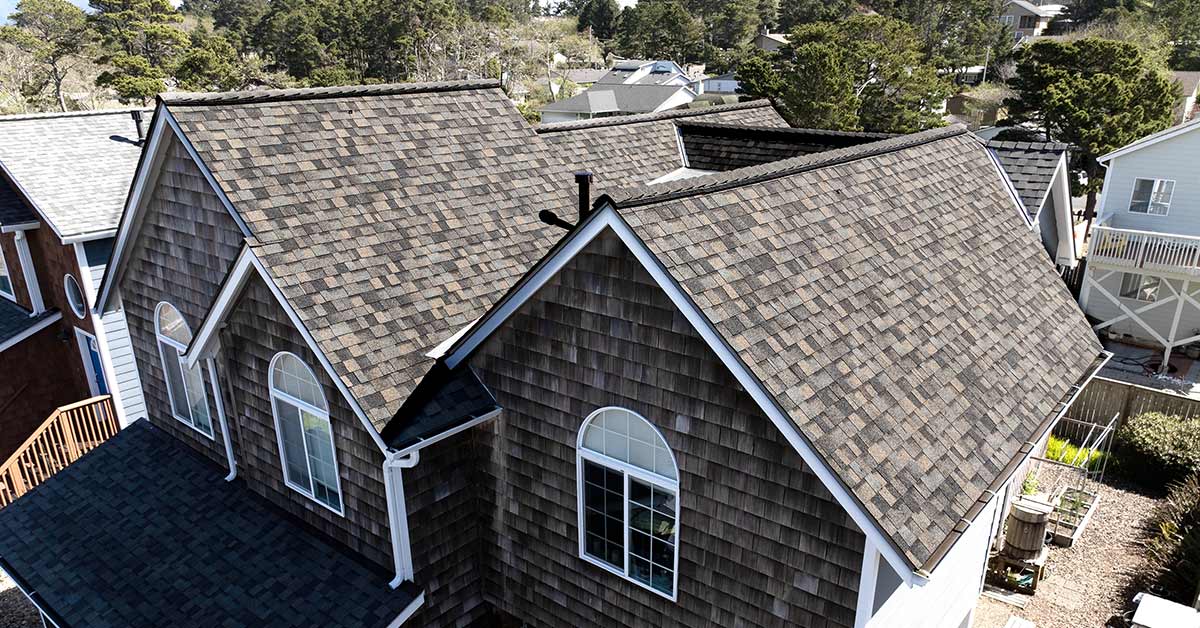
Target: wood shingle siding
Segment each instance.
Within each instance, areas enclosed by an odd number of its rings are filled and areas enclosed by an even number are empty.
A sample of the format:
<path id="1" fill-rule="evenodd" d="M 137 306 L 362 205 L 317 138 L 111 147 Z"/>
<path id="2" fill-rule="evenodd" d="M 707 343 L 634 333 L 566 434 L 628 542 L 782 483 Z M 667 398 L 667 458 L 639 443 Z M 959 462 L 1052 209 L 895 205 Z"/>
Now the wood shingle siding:
<path id="1" fill-rule="evenodd" d="M 282 509 L 308 523 L 342 545 L 384 567 L 392 568 L 391 540 L 388 525 L 386 496 L 382 473 L 383 455 L 354 413 L 261 278 L 251 277 L 227 322 L 221 345 L 221 376 L 232 402 L 225 407 L 234 437 L 239 475 L 249 487 Z M 298 356 L 311 370 L 321 384 L 329 410 L 342 493 L 344 516 L 340 516 L 285 485 L 269 390 L 269 365 L 275 354 L 286 350 Z"/>
<path id="2" fill-rule="evenodd" d="M 241 232 L 182 145 L 170 134 L 163 148 L 165 155 L 158 181 L 148 202 L 136 240 L 130 248 L 128 262 L 118 280 L 127 323 L 142 383 L 148 418 L 157 426 L 202 452 L 222 467 L 226 466 L 223 441 L 206 371 L 203 376 L 216 438 L 210 440 L 173 417 L 166 388 L 155 333 L 155 311 L 159 302 L 166 301 L 178 309 L 193 333 L 197 331 L 242 244 Z"/>
<path id="3" fill-rule="evenodd" d="M 489 450 L 481 515 L 490 527 L 487 554 L 488 600 L 500 609 L 536 626 L 852 626 L 865 538 L 816 477 L 631 254 L 611 232 L 606 232 L 576 257 L 484 345 L 471 362 L 505 409 L 496 423 L 473 432 Z M 620 406 L 641 414 L 659 429 L 677 458 L 680 475 L 680 549 L 679 602 L 672 602 L 589 564 L 578 557 L 576 451 L 578 432 L 588 414 L 603 406 Z M 412 511 L 413 528 L 446 526 Z M 429 452 L 418 467 L 435 464 L 437 453 Z M 463 456 L 463 448 L 449 450 L 443 457 Z M 472 560 L 464 549 L 459 560 Z"/>

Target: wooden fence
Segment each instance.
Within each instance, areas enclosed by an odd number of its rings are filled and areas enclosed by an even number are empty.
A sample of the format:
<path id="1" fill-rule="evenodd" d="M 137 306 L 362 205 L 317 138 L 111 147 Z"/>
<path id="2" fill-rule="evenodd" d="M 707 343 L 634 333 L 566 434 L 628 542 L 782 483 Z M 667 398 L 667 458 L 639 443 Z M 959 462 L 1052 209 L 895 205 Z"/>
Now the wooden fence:
<path id="1" fill-rule="evenodd" d="M 56 409 L 46 421 L 0 467 L 0 508 L 7 505 L 109 439 L 120 430 L 110 396 L 105 395 L 92 398 Z"/>
<path id="2" fill-rule="evenodd" d="M 1101 377 L 1095 377 L 1084 389 L 1068 411 L 1067 416 L 1076 421 L 1092 424 L 1107 425 L 1114 415 L 1119 415 L 1116 425 L 1118 429 L 1131 417 L 1147 412 L 1159 412 L 1187 419 L 1200 416 L 1200 400 L 1193 399 L 1155 389 Z M 1063 430 L 1068 429 L 1065 425 L 1055 430 L 1056 434 L 1070 438 Z"/>

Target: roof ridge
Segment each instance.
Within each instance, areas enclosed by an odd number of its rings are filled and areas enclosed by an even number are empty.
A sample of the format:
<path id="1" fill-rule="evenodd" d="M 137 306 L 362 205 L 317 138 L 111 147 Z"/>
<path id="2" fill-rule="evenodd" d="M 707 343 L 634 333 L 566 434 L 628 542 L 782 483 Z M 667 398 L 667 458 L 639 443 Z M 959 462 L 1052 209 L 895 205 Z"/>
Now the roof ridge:
<path id="1" fill-rule="evenodd" d="M 134 108 L 105 109 L 95 110 L 60 112 L 43 112 L 0 115 L 0 122 L 4 122 L 62 118 L 69 118 L 88 117 L 106 115 L 129 114 L 136 111 L 141 111 L 145 113 L 152 112 L 153 108 L 132 107 Z"/>
<path id="2" fill-rule="evenodd" d="M 729 111 L 758 108 L 772 105 L 768 99 L 759 99 L 752 101 L 716 106 L 671 110 L 662 112 L 623 116 L 618 116 L 588 120 L 552 123 L 537 126 L 536 130 L 538 134 L 562 131 L 569 131 L 590 128 L 625 125 L 660 120 L 691 117 Z"/>
<path id="3" fill-rule="evenodd" d="M 689 127 L 719 130 L 728 130 L 732 132 L 760 132 L 784 135 L 822 135 L 834 137 L 846 137 L 871 138 L 880 140 L 889 139 L 901 136 L 903 134 L 875 132 L 853 131 L 845 131 L 800 127 L 775 127 L 759 125 L 743 125 L 735 123 L 685 120 L 675 124 L 680 127 Z"/>
<path id="4" fill-rule="evenodd" d="M 940 140 L 970 134 L 964 125 L 957 124 L 946 127 L 942 127 L 854 146 L 804 155 L 769 163 L 741 168 L 718 174 L 671 182 L 618 189 L 601 197 L 608 198 L 616 207 L 633 207 L 706 193 L 717 192 L 791 175 L 910 148 Z"/>
<path id="5" fill-rule="evenodd" d="M 347 97 L 380 96 L 417 93 L 499 88 L 501 82 L 491 79 L 470 79 L 450 81 L 401 83 L 308 88 L 296 88 L 205 93 L 179 92 L 159 94 L 158 99 L 165 104 L 175 106 L 200 106 L 218 104 L 256 104 L 260 103 Z"/>
<path id="6" fill-rule="evenodd" d="M 1017 140 L 1003 140 L 991 139 L 986 141 L 985 145 L 989 148 L 1002 148 L 1059 152 L 1069 149 L 1072 145 L 1062 142 L 1048 142 Z"/>

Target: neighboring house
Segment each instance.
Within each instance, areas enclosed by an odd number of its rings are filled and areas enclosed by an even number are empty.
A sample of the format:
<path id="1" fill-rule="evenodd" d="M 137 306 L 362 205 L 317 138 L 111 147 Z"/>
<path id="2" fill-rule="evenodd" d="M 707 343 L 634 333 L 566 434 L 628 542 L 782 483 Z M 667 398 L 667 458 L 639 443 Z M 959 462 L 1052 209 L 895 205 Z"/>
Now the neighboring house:
<path id="1" fill-rule="evenodd" d="M 494 82 L 393 85 L 166 97 L 159 102 L 99 301 L 101 310 L 124 302 L 149 404 L 149 418 L 0 512 L 0 563 L 55 626 L 253 625 L 258 626 L 816 626 L 852 628 L 957 628 L 970 624 L 988 553 L 1014 475 L 1104 359 L 1094 335 L 1018 218 L 1016 201 L 983 145 L 959 126 L 858 144 L 669 184 L 609 192 L 583 204 L 569 232 L 539 221 L 538 211 L 574 212 L 569 159 L 526 124 Z"/>
<path id="2" fill-rule="evenodd" d="M 1195 176 L 1195 164 L 1200 155 L 1200 119 L 1149 136 L 1099 158 L 1107 170 L 1087 253 L 1087 270 L 1079 302 L 1098 329 L 1141 343 L 1164 349 L 1164 365 L 1172 350 L 1200 340 L 1200 281 L 1200 183 Z"/>
<path id="3" fill-rule="evenodd" d="M 0 295 L 8 299 L 5 308 L 21 307 L 43 327 L 31 326 L 22 333 L 34 335 L 0 353 L 6 375 L 0 386 L 0 461 L 58 406 L 97 395 L 111 394 L 122 426 L 146 415 L 137 368 L 132 355 L 125 320 L 119 309 L 99 317 L 90 310 L 111 251 L 121 211 L 141 150 L 137 121 L 142 112 L 123 110 L 64 114 L 46 114 L 0 117 L 0 205 L 9 208 L 0 213 L 0 277 Z"/>
<path id="4" fill-rule="evenodd" d="M 785 46 L 790 42 L 787 34 L 780 33 L 759 32 L 754 39 L 754 46 L 762 50 L 769 52 L 774 52 Z"/>
<path id="5" fill-rule="evenodd" d="M 739 93 L 740 85 L 734 72 L 731 72 L 716 76 L 703 79 L 703 92 L 706 94 L 735 94 Z"/>
<path id="6" fill-rule="evenodd" d="M 1031 2 L 1024 0 L 1010 0 L 1002 9 L 999 18 L 1002 23 L 1010 27 L 1014 31 L 1014 36 L 1018 41 L 1028 38 L 1042 36 L 1052 20 L 1066 10 L 1066 6 L 1061 4 L 1043 4 Z"/>
<path id="7" fill-rule="evenodd" d="M 695 90 L 699 88 L 695 80 L 688 75 L 684 68 L 672 61 L 666 60 L 624 60 L 618 62 L 605 74 L 594 82 L 598 85 L 662 85 L 689 86 Z"/>
<path id="8" fill-rule="evenodd" d="M 1071 204 L 1069 162 L 1069 145 L 1061 143 L 1001 141 L 992 140 L 987 142 L 987 146 L 997 158 L 1008 180 L 1015 189 L 1030 230 L 1036 230 L 1049 257 L 1059 269 L 1073 268 L 1078 264 L 1079 254 L 1074 232 L 1074 221 Z"/>
<path id="9" fill-rule="evenodd" d="M 1180 95 L 1173 113 L 1174 124 L 1183 124 L 1195 117 L 1198 88 L 1200 88 L 1200 71 L 1172 71 L 1172 75 L 1180 90 Z"/>
<path id="10" fill-rule="evenodd" d="M 563 77 L 568 80 L 585 89 L 590 87 L 606 75 L 610 71 L 605 69 L 579 68 L 574 69 L 560 70 Z"/>
<path id="11" fill-rule="evenodd" d="M 591 88 L 573 97 L 543 105 L 540 109 L 543 123 L 565 122 L 634 114 L 659 112 L 674 109 L 688 104 L 696 99 L 697 93 L 689 87 L 671 84 L 659 85 L 633 84 L 611 84 L 599 83 Z"/>

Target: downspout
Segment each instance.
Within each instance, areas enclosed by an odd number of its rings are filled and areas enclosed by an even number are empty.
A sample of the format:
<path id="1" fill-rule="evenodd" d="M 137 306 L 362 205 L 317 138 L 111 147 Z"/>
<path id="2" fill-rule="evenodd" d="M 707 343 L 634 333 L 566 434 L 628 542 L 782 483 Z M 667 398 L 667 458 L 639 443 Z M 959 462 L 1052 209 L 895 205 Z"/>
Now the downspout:
<path id="1" fill-rule="evenodd" d="M 414 573 L 402 473 L 402 469 L 412 469 L 419 463 L 420 457 L 419 451 L 402 456 L 396 450 L 388 449 L 382 466 L 388 505 L 388 511 L 395 571 L 395 576 L 389 585 L 392 589 L 399 587 L 402 583 L 413 579 Z"/>
<path id="2" fill-rule="evenodd" d="M 229 430 L 225 410 L 214 359 L 210 357 L 206 359 L 210 377 L 210 384 L 215 401 L 218 419 L 222 434 L 229 472 L 224 479 L 228 482 L 234 480 L 237 476 L 237 467 L 232 444 L 232 436 Z"/>

